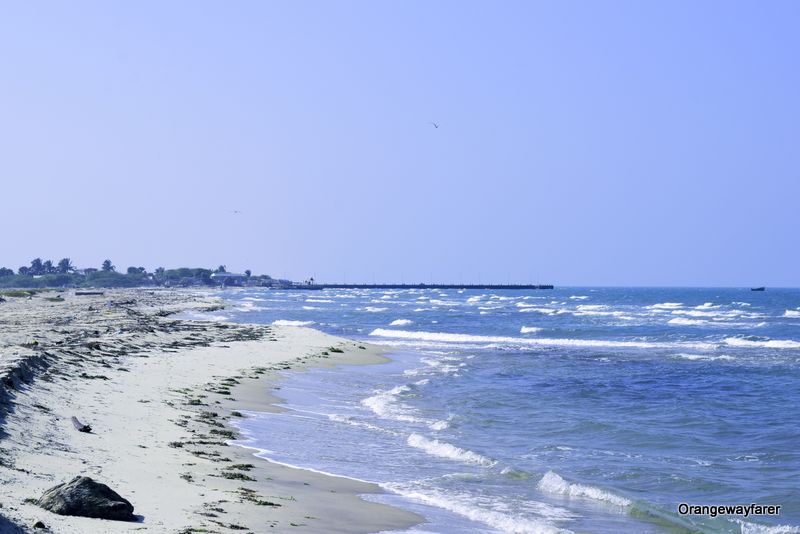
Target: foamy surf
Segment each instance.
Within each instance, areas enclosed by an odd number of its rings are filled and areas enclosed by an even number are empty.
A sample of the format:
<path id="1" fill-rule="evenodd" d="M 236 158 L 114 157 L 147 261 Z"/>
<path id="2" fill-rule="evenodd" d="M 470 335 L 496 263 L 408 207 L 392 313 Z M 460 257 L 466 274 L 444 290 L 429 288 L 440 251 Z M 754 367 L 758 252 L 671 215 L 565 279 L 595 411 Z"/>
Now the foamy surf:
<path id="1" fill-rule="evenodd" d="M 542 331 L 542 328 L 538 327 L 535 327 L 523 326 L 519 329 L 521 334 L 532 333 L 536 333 Z"/>
<path id="2" fill-rule="evenodd" d="M 785 525 L 762 525 L 741 520 L 735 520 L 735 522 L 739 524 L 741 529 L 741 534 L 800 534 L 800 527 Z"/>
<path id="3" fill-rule="evenodd" d="M 709 487 L 718 488 L 720 502 L 737 502 L 742 494 L 767 494 L 774 487 L 768 475 L 778 469 L 797 479 L 786 419 L 781 413 L 797 399 L 795 366 L 800 365 L 800 292 L 790 290 L 751 295 L 747 291 L 687 289 L 646 290 L 609 288 L 496 295 L 478 292 L 399 291 L 390 301 L 375 291 L 268 293 L 268 309 L 245 313 L 236 302 L 223 312 L 235 321 L 313 320 L 329 333 L 380 341 L 394 349 L 386 366 L 316 370 L 287 379 L 285 407 L 338 415 L 310 419 L 283 414 L 263 425 L 262 445 L 277 452 L 277 460 L 404 486 L 403 491 L 426 495 L 413 505 L 396 496 L 377 499 L 423 514 L 430 522 L 421 529 L 439 532 L 527 531 L 517 521 L 533 521 L 529 531 L 565 527 L 580 533 L 655 532 L 667 530 L 740 532 L 740 526 L 727 519 L 680 518 L 671 503 Z M 786 497 L 793 507 L 779 518 L 781 525 L 764 526 L 758 517 L 741 531 L 766 534 L 797 532 L 796 500 Z M 557 505 L 575 515 L 562 521 L 529 508 L 536 501 Z M 764 453 L 739 453 L 738 436 L 764 444 Z M 741 466 L 758 475 L 734 482 L 729 471 Z M 315 310 L 303 310 L 308 297 L 334 300 Z M 676 384 L 681 388 L 681 403 L 670 402 Z M 740 423 L 751 416 L 759 421 L 756 429 Z M 366 307 L 388 308 L 384 313 L 364 313 Z M 319 397 L 310 406 L 307 387 Z M 568 298 L 591 294 L 591 300 Z M 482 456 L 471 463 L 469 452 Z M 243 423 L 259 424 L 253 416 Z M 321 455 L 318 439 L 326 445 Z"/>
<path id="4" fill-rule="evenodd" d="M 591 486 L 574 483 L 569 483 L 553 471 L 548 471 L 537 484 L 537 488 L 541 491 L 554 494 L 565 495 L 571 497 L 579 497 L 607 503 L 620 507 L 628 507 L 633 503 L 630 500 L 601 489 Z"/>
<path id="5" fill-rule="evenodd" d="M 695 354 L 687 353 L 680 353 L 675 356 L 684 359 L 694 361 L 705 361 L 728 360 L 733 360 L 734 358 L 730 356 L 726 355 Z"/>
<path id="6" fill-rule="evenodd" d="M 795 349 L 800 348 L 800 342 L 792 340 L 779 340 L 775 339 L 761 340 L 757 340 L 734 337 L 724 338 L 723 342 L 728 345 L 733 347 L 756 348 L 787 349 Z"/>
<path id="7" fill-rule="evenodd" d="M 490 336 L 450 333 L 419 331 L 391 330 L 377 328 L 370 333 L 371 336 L 409 340 L 440 342 L 469 343 L 480 343 L 520 345 L 545 346 L 615 348 L 651 348 L 664 349 L 680 347 L 688 347 L 707 350 L 715 348 L 715 344 L 699 342 L 656 342 L 577 339 L 539 338 L 521 338 L 502 336 Z"/>
<path id="8" fill-rule="evenodd" d="M 515 534 L 572 534 L 570 530 L 559 527 L 551 523 L 546 518 L 537 519 L 490 508 L 478 502 L 471 495 L 452 492 L 444 492 L 411 487 L 407 484 L 384 484 L 385 488 L 406 498 L 431 506 L 450 511 L 476 522 L 484 524 L 500 531 Z M 545 505 L 560 520 L 566 520 L 572 516 L 567 510 L 562 512 L 554 507 Z M 502 502 L 497 504 L 502 507 Z"/>
<path id="9" fill-rule="evenodd" d="M 671 310 L 683 307 L 683 303 L 671 302 L 663 302 L 665 303 L 660 303 L 648 306 L 647 307 L 648 309 L 657 310 Z"/>
<path id="10" fill-rule="evenodd" d="M 496 462 L 479 454 L 436 439 L 429 439 L 419 434 L 413 433 L 407 439 L 408 445 L 420 449 L 433 456 L 443 458 L 468 464 L 474 464 L 489 467 L 495 466 Z"/>
<path id="11" fill-rule="evenodd" d="M 271 324 L 275 326 L 290 326 L 301 327 L 310 326 L 316 323 L 313 321 L 286 320 L 274 320 Z"/>

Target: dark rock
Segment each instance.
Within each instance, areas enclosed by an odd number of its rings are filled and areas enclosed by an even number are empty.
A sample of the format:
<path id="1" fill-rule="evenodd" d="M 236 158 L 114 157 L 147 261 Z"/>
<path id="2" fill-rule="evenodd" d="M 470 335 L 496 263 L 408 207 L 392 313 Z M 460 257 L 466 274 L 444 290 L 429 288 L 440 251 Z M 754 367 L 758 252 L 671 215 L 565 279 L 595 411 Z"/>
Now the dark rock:
<path id="1" fill-rule="evenodd" d="M 90 425 L 81 423 L 75 416 L 72 416 L 71 419 L 73 425 L 79 432 L 90 433 L 93 431 Z"/>
<path id="2" fill-rule="evenodd" d="M 88 477 L 77 476 L 68 483 L 60 484 L 46 491 L 36 503 L 43 508 L 57 514 L 126 521 L 135 520 L 132 504 L 112 490 L 107 485 L 96 482 Z"/>
<path id="3" fill-rule="evenodd" d="M 47 528 L 45 524 L 41 521 L 36 521 L 32 526 L 32 528 L 37 529 L 45 529 Z"/>

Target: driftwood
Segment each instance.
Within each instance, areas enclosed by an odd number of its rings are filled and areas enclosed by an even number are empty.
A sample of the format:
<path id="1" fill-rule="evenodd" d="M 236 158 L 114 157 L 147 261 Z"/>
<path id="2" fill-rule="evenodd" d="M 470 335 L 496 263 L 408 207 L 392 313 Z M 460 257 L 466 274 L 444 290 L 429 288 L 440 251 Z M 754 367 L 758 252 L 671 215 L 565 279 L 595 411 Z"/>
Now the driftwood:
<path id="1" fill-rule="evenodd" d="M 80 296 L 98 296 L 96 295 L 103 296 L 105 292 L 100 291 L 75 291 L 75 295 Z"/>
<path id="2" fill-rule="evenodd" d="M 92 429 L 90 425 L 86 424 L 82 424 L 75 416 L 72 416 L 71 419 L 73 426 L 80 432 L 91 433 Z"/>

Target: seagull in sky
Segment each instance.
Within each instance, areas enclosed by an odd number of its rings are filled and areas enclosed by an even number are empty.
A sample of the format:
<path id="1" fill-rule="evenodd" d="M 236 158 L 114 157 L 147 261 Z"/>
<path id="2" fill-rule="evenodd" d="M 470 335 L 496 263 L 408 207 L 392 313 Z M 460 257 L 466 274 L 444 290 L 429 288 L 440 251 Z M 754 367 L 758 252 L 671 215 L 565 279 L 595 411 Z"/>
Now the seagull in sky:
<path id="1" fill-rule="evenodd" d="M 437 129 L 439 128 L 439 124 L 435 122 L 430 122 L 428 123 L 432 125 Z"/>

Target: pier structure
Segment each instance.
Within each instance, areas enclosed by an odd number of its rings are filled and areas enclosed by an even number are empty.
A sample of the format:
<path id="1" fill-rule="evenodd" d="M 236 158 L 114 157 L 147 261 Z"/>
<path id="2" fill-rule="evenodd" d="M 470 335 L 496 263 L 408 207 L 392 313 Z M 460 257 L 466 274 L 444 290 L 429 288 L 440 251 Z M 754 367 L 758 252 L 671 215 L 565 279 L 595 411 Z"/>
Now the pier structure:
<path id="1" fill-rule="evenodd" d="M 348 289 L 385 289 L 394 290 L 411 289 L 484 290 L 543 290 L 554 289 L 554 285 L 544 284 L 292 284 L 294 285 L 277 286 L 272 289 L 298 290 Z"/>

